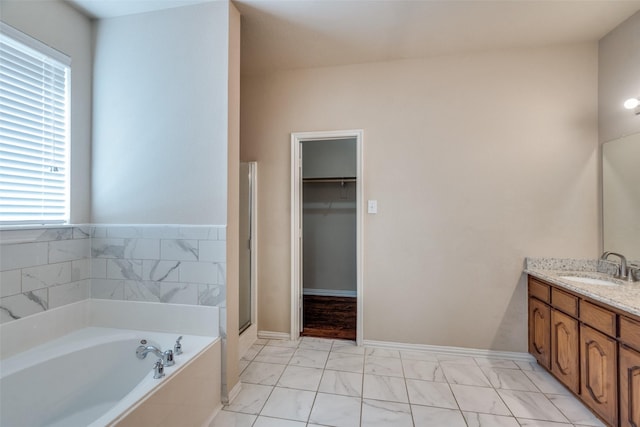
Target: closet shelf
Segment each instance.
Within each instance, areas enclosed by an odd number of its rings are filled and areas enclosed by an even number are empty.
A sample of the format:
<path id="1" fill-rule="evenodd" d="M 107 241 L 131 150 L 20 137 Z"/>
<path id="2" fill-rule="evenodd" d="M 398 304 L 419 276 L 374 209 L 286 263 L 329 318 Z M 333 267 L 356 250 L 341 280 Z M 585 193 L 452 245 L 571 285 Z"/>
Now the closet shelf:
<path id="1" fill-rule="evenodd" d="M 338 182 L 336 183 L 352 182 L 356 182 L 356 178 L 354 177 L 336 177 L 332 178 L 303 178 L 303 183 L 331 183 Z"/>

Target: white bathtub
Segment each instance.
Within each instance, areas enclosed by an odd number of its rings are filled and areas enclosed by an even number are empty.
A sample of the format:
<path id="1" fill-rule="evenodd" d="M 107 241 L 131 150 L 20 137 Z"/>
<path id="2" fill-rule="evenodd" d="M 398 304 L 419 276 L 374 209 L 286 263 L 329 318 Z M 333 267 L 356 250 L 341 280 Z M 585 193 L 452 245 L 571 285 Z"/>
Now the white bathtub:
<path id="1" fill-rule="evenodd" d="M 84 302 L 85 306 L 70 307 L 58 313 L 52 311 L 40 320 L 27 318 L 21 323 L 2 325 L 4 358 L 0 362 L 0 427 L 50 426 L 57 427 L 88 426 L 189 425 L 198 426 L 215 415 L 220 406 L 220 339 L 214 336 L 200 334 L 200 330 L 182 322 L 183 335 L 173 332 L 153 332 L 137 329 L 121 329 L 121 315 L 131 310 L 152 316 L 139 316 L 144 319 L 167 317 L 158 315 L 157 310 L 183 316 L 175 317 L 177 324 L 182 319 L 206 320 L 211 324 L 216 312 L 204 312 L 198 307 L 161 307 L 157 305 Z M 158 358 L 151 353 L 143 360 L 138 359 L 135 353 L 142 340 L 163 350 L 172 349 L 179 334 L 183 336 L 182 342 L 183 354 L 175 356 L 175 365 L 165 368 L 165 378 L 153 379 L 153 366 Z M 74 312 L 83 312 L 80 328 L 54 338 L 46 325 L 71 319 L 79 320 L 77 315 L 69 316 Z M 10 346 L 14 348 L 42 333 L 50 339 L 9 355 Z M 131 314 L 127 319 L 139 328 L 145 326 L 146 320 L 138 321 Z M 206 396 L 196 403 L 190 398 L 194 396 Z M 180 416 L 178 425 L 171 421 L 172 416 Z M 184 310 L 180 314 L 170 310 Z M 99 313 L 111 313 L 105 317 Z"/>
<path id="2" fill-rule="evenodd" d="M 196 336 L 183 336 L 184 354 L 175 357 L 175 365 L 165 368 L 166 377 L 154 380 L 152 367 L 157 359 L 152 353 L 143 360 L 136 358 L 135 351 L 141 340 L 146 339 L 150 345 L 155 345 L 164 350 L 173 347 L 176 338 L 175 334 L 90 327 L 78 331 L 5 360 L 0 365 L 0 424 L 4 427 L 43 426 L 67 427 L 106 426 L 181 369 L 190 360 L 216 341 L 208 337 Z"/>

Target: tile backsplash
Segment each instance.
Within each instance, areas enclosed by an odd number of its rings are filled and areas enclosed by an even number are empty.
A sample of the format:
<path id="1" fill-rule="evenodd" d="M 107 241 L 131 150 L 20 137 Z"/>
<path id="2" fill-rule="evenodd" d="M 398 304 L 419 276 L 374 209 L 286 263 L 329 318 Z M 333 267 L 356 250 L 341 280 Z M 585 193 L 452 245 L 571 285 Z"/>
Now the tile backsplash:
<path id="1" fill-rule="evenodd" d="M 0 322 L 5 322 L 88 298 L 127 300 L 215 306 L 223 305 L 226 298 L 226 226 L 142 225 L 88 225 L 56 228 L 22 229 L 0 231 Z"/>

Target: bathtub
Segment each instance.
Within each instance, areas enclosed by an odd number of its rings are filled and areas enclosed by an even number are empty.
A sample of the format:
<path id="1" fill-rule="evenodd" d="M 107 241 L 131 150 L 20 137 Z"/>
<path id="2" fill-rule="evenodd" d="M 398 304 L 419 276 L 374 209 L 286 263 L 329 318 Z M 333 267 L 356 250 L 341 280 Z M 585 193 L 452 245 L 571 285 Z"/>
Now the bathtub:
<path id="1" fill-rule="evenodd" d="M 83 426 L 157 426 L 164 425 L 201 426 L 215 416 L 220 406 L 220 341 L 218 337 L 182 334 L 183 354 L 175 356 L 175 365 L 165 368 L 165 378 L 153 379 L 153 366 L 158 358 L 151 353 L 141 361 L 134 353 L 142 340 L 163 350 L 173 348 L 178 334 L 171 332 L 155 332 L 108 327 L 86 326 L 6 358 L 0 362 L 0 427 L 46 426 L 61 427 Z"/>

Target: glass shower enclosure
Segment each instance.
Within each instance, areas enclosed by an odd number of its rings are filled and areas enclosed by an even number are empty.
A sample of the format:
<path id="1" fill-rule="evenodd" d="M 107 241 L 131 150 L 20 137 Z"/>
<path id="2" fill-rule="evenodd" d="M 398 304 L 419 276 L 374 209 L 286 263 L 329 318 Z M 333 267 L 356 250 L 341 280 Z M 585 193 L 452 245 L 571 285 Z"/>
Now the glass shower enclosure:
<path id="1" fill-rule="evenodd" d="M 254 199 L 256 176 L 256 162 L 241 162 L 240 167 L 240 189 L 239 193 L 240 199 L 239 214 L 240 212 L 239 229 L 239 245 L 240 249 L 239 260 L 239 328 L 240 335 L 255 322 L 254 315 L 254 299 L 255 293 L 254 284 L 255 266 L 253 265 L 254 233 L 253 225 L 255 212 Z"/>

